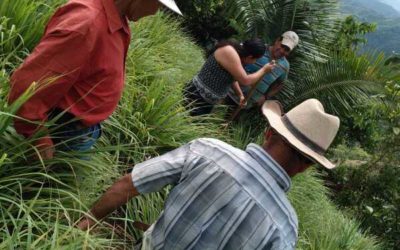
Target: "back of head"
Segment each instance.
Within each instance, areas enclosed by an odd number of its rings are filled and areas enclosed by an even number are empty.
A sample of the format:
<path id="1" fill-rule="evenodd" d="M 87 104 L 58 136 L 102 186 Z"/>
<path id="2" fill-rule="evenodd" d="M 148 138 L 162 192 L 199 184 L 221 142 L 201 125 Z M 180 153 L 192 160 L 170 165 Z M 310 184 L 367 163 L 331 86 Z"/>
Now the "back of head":
<path id="1" fill-rule="evenodd" d="M 240 43 L 235 40 L 224 40 L 217 43 L 215 47 L 210 53 L 210 54 L 214 53 L 217 49 L 227 46 L 231 46 L 234 48 L 241 58 L 245 58 L 246 57 L 251 56 L 254 58 L 259 58 L 264 55 L 264 54 L 266 50 L 266 46 L 262 40 L 258 38 L 253 39 L 247 40 L 242 43 Z"/>
<path id="2" fill-rule="evenodd" d="M 242 45 L 243 49 L 243 55 L 239 54 L 242 57 L 252 56 L 254 58 L 258 58 L 264 55 L 264 54 L 266 50 L 266 46 L 264 42 L 260 39 L 258 38 L 253 39 L 244 41 Z"/>

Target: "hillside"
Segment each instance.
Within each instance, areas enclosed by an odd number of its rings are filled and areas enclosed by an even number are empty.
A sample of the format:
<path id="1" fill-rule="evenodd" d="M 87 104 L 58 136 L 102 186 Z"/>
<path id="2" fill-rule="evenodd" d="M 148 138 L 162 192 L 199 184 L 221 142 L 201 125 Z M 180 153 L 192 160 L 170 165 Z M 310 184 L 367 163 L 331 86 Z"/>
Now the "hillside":
<path id="1" fill-rule="evenodd" d="M 395 3 L 395 0 L 372 0 L 368 1 L 362 0 L 341 0 L 340 3 L 342 15 L 355 15 L 360 21 L 377 23 L 377 31 L 367 35 L 368 43 L 364 46 L 363 50 L 373 50 L 384 51 L 388 55 L 392 54 L 393 52 L 400 53 L 400 43 L 398 42 L 400 39 L 400 27 L 398 24 L 400 21 L 400 12 L 390 5 Z"/>
<path id="2" fill-rule="evenodd" d="M 398 0 L 379 0 L 382 2 L 387 4 L 391 6 L 398 11 L 400 11 L 400 1 Z"/>

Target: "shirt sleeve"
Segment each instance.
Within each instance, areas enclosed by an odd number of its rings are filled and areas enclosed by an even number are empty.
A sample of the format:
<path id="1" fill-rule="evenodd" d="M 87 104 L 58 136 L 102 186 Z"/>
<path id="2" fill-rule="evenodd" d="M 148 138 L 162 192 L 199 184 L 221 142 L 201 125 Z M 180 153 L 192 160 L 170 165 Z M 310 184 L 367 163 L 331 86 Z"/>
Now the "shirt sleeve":
<path id="1" fill-rule="evenodd" d="M 78 32 L 66 30 L 54 30 L 44 36 L 41 41 L 28 58 L 24 62 L 13 74 L 11 78 L 11 89 L 9 97 L 10 104 L 19 98 L 34 82 L 37 85 L 35 94 L 19 109 L 17 115 L 25 119 L 33 121 L 45 121 L 47 118 L 47 112 L 58 103 L 74 84 L 79 76 L 83 66 L 87 63 L 90 54 L 90 50 L 86 44 L 86 40 L 84 35 Z M 31 136 L 37 129 L 37 126 L 33 124 L 16 118 L 15 125 L 16 131 L 27 137 Z"/>
<path id="2" fill-rule="evenodd" d="M 286 63 L 283 65 L 279 67 L 282 67 L 282 73 L 277 79 L 278 81 L 283 82 L 287 80 L 289 71 L 289 65 L 290 64 Z"/>
<path id="3" fill-rule="evenodd" d="M 159 191 L 164 187 L 171 184 L 176 184 L 180 181 L 184 167 L 189 155 L 190 149 L 189 150 L 190 144 L 187 144 L 181 147 L 163 155 L 149 160 L 142 163 L 136 165 L 133 169 L 131 174 L 133 183 L 138 192 L 142 194 Z"/>

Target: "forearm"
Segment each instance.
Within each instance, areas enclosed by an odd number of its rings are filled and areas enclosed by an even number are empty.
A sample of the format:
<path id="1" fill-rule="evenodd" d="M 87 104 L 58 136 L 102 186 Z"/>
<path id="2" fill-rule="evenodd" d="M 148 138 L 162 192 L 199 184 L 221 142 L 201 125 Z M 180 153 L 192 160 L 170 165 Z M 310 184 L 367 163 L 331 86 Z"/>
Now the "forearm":
<path id="1" fill-rule="evenodd" d="M 278 93 L 283 89 L 283 83 L 280 83 L 276 85 L 271 87 L 267 92 L 265 95 L 265 98 L 268 99 L 274 96 Z"/>
<path id="2" fill-rule="evenodd" d="M 260 81 L 264 75 L 268 73 L 269 72 L 268 68 L 264 67 L 262 68 L 256 72 L 248 75 L 247 76 L 244 81 L 241 81 L 240 84 L 246 86 L 252 85 Z"/>
<path id="3" fill-rule="evenodd" d="M 90 213 L 95 219 L 100 220 L 102 219 L 121 206 L 128 202 L 130 199 L 139 194 L 134 186 L 131 178 L 131 174 L 127 174 L 121 178 L 109 188 L 106 192 L 100 199 L 92 208 L 90 211 Z"/>
<path id="4" fill-rule="evenodd" d="M 242 95 L 243 97 L 243 93 L 238 82 L 239 81 L 236 81 L 234 82 L 232 87 L 236 95 L 240 98 Z"/>

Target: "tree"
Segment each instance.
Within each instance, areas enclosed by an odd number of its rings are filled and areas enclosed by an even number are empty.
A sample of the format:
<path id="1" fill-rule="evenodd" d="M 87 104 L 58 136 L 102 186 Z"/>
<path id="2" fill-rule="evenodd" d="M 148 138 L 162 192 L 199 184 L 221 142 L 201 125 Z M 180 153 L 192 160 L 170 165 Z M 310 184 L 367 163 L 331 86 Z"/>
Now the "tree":
<path id="1" fill-rule="evenodd" d="M 338 27 L 337 37 L 332 45 L 334 49 L 338 51 L 349 50 L 358 50 L 359 46 L 360 45 L 364 44 L 368 41 L 365 37 L 366 34 L 376 31 L 377 25 L 374 23 L 363 22 L 359 22 L 356 18 L 352 16 L 348 16 L 343 20 L 338 23 L 339 29 Z"/>
<path id="2" fill-rule="evenodd" d="M 211 48 L 217 40 L 227 39 L 237 34 L 237 32 L 227 16 L 225 12 L 225 5 L 224 0 L 196 0 L 192 1 L 180 0 L 176 0 L 177 3 L 183 13 L 183 19 L 184 17 L 183 25 L 195 39 L 198 44 L 205 48 Z"/>

